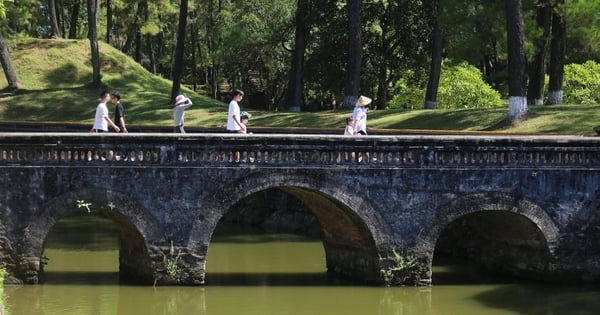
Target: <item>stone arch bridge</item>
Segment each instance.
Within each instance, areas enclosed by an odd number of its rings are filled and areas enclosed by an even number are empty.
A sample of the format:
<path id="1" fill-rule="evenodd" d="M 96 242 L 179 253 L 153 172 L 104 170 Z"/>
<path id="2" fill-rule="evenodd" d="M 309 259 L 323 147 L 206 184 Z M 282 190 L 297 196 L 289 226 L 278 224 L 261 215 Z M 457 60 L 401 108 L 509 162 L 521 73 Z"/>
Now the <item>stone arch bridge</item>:
<path id="1" fill-rule="evenodd" d="M 4 133 L 0 137 L 0 258 L 8 272 L 8 280 L 17 283 L 38 283 L 43 277 L 43 246 L 46 235 L 58 220 L 86 206 L 100 211 L 119 227 L 119 271 L 122 278 L 144 283 L 199 285 L 204 284 L 208 245 L 217 223 L 236 203 L 257 192 L 277 188 L 296 197 L 313 213 L 320 226 L 328 272 L 370 283 L 405 284 L 427 284 L 431 282 L 433 253 L 444 251 L 477 259 L 485 268 L 537 279 L 596 283 L 600 277 L 598 208 L 600 175 L 600 138 L 574 136 L 428 135 L 346 137 L 334 135 L 128 134 L 40 133 Z M 176 273 L 166 268 L 165 261 L 178 252 Z"/>

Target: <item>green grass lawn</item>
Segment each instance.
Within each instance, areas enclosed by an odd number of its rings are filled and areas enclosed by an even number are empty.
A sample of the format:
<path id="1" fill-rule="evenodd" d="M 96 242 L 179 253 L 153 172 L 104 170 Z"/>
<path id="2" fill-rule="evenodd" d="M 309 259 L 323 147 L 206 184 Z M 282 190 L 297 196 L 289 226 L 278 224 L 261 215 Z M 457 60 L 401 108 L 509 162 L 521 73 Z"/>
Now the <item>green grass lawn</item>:
<path id="1" fill-rule="evenodd" d="M 100 89 L 88 87 L 91 79 L 90 49 L 88 40 L 49 40 L 27 39 L 10 42 L 11 59 L 20 79 L 21 89 L 17 94 L 0 93 L 0 121 L 15 121 L 92 123 Z M 387 129 L 483 131 L 492 132 L 519 133 L 594 134 L 593 127 L 600 124 L 600 105 L 563 105 L 559 106 L 535 106 L 530 108 L 532 114 L 526 119 L 514 125 L 505 123 L 508 108 L 477 110 L 370 110 L 368 124 L 370 128 Z M 105 89 L 120 91 L 123 96 L 122 101 L 125 106 L 127 124 L 132 125 L 171 126 L 172 120 L 170 101 L 171 82 L 149 72 L 113 47 L 100 42 L 102 81 Z M 345 118 L 351 115 L 351 109 L 333 111 L 298 113 L 256 111 L 247 108 L 253 115 L 250 122 L 251 127 L 343 128 Z M 194 104 L 186 113 L 186 126 L 225 128 L 227 105 L 186 88 L 182 91 L 193 100 Z M 7 87 L 6 78 L 2 75 L 0 79 L 0 89 Z"/>

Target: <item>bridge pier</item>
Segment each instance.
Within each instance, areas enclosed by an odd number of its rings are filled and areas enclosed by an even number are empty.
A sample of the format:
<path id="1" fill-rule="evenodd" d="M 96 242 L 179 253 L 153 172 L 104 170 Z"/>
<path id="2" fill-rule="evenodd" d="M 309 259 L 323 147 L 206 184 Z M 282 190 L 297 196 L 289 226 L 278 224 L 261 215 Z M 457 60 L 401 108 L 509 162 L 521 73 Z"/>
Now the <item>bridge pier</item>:
<path id="1" fill-rule="evenodd" d="M 171 244 L 167 246 L 157 247 L 152 256 L 153 285 L 201 285 L 205 283 L 206 249 L 191 248 L 187 246 L 176 246 Z"/>

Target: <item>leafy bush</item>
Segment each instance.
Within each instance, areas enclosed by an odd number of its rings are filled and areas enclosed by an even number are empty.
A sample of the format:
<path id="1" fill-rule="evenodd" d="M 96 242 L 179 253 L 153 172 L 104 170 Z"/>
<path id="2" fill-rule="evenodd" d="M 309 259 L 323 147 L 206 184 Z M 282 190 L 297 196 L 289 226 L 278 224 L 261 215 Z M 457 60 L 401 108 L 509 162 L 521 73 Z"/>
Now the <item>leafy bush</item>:
<path id="1" fill-rule="evenodd" d="M 564 96 L 563 103 L 574 104 L 596 104 L 600 103 L 600 64 L 594 61 L 588 61 L 583 64 L 570 64 L 565 66 L 563 86 Z"/>
<path id="2" fill-rule="evenodd" d="M 483 80 L 481 72 L 475 67 L 464 62 L 457 65 L 449 66 L 445 63 L 443 64 L 437 98 L 438 108 L 451 109 L 475 109 L 496 107 L 502 105 L 501 95 Z M 390 102 L 390 107 L 410 109 L 423 108 L 425 92 L 425 82 L 421 82 L 415 81 L 411 73 L 408 73 L 396 83 L 394 96 Z"/>
<path id="3" fill-rule="evenodd" d="M 496 107 L 502 105 L 501 95 L 488 84 L 483 79 L 481 72 L 475 67 L 465 62 L 458 65 L 449 67 L 443 65 L 437 101 L 439 108 L 462 108 L 475 109 Z"/>
<path id="4" fill-rule="evenodd" d="M 423 107 L 425 90 L 422 86 L 423 82 L 417 78 L 416 74 L 411 70 L 407 70 L 400 79 L 396 82 L 393 94 L 394 94 L 388 105 L 391 108 L 416 109 L 420 109 Z"/>

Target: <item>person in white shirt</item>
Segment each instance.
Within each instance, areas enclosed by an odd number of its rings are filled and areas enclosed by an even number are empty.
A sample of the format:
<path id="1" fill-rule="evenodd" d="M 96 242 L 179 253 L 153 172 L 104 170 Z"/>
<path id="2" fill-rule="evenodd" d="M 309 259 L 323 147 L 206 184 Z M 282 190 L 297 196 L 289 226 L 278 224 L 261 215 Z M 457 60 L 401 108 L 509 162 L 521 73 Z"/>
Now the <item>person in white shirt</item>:
<path id="1" fill-rule="evenodd" d="M 344 133 L 344 135 L 356 135 L 356 133 L 354 129 L 354 121 L 352 117 L 348 117 L 347 119 L 346 117 L 346 125 Z"/>
<path id="2" fill-rule="evenodd" d="M 174 128 L 174 133 L 185 133 L 184 126 L 184 111 L 192 105 L 192 101 L 188 98 L 181 94 L 176 97 L 175 102 L 173 106 Z"/>
<path id="3" fill-rule="evenodd" d="M 103 132 L 108 132 L 108 126 L 110 125 L 116 132 L 120 132 L 120 128 L 109 118 L 109 112 L 106 104 L 110 99 L 110 92 L 103 91 L 100 95 L 100 102 L 97 106 L 95 114 L 95 118 L 94 123 L 91 130 L 92 133 Z"/>
<path id="4" fill-rule="evenodd" d="M 242 123 L 240 119 L 240 108 L 239 104 L 242 100 L 244 95 L 243 91 L 236 89 L 233 93 L 232 99 L 229 104 L 227 120 L 227 131 L 234 133 L 246 133 L 246 127 Z"/>
<path id="5" fill-rule="evenodd" d="M 104 90 L 100 95 L 100 103 L 98 104 L 96 109 L 94 123 L 90 131 L 92 133 L 103 133 L 108 132 L 108 128 L 109 124 L 116 132 L 120 132 L 120 128 L 109 118 L 109 112 L 106 104 L 110 99 L 110 93 Z M 91 162 L 93 153 L 90 149 L 87 153 L 87 160 Z M 97 158 L 106 159 L 105 153 L 100 157 L 97 153 Z M 109 151 L 109 155 L 112 159 L 112 151 Z"/>
<path id="6" fill-rule="evenodd" d="M 360 96 L 357 101 L 353 112 L 354 126 L 354 131 L 359 135 L 367 135 L 367 121 L 368 105 L 373 101 L 369 98 L 364 96 Z"/>

